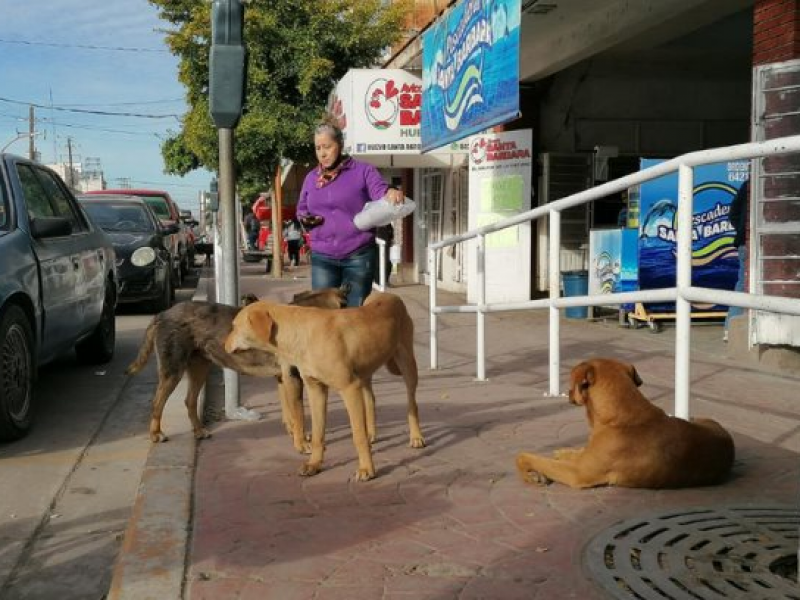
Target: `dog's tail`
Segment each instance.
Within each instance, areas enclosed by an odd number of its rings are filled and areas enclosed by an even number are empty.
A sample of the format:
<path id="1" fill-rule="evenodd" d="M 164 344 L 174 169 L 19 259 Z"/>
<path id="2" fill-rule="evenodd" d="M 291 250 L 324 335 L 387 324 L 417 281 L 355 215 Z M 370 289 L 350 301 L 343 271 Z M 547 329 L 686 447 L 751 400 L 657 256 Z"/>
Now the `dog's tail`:
<path id="1" fill-rule="evenodd" d="M 146 364 L 153 351 L 155 344 L 155 338 L 156 326 L 158 317 L 155 317 L 145 331 L 145 335 L 137 357 L 134 362 L 129 365 L 125 371 L 126 375 L 132 375 L 138 373 Z"/>

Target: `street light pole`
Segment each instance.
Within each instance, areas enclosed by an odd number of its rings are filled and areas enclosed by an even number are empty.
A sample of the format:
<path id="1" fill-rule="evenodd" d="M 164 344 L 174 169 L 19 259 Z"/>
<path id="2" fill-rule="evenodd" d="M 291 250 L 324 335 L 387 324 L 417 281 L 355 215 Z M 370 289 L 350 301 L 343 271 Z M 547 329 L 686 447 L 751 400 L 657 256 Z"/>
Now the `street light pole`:
<path id="1" fill-rule="evenodd" d="M 33 137 L 41 134 L 44 132 L 34 132 L 33 134 L 25 132 L 27 133 L 21 133 L 4 145 L 0 151 L 1 152 L 5 152 L 7 148 L 8 148 L 14 143 L 22 139 L 29 137 Z"/>
<path id="2" fill-rule="evenodd" d="M 240 0 L 212 0 L 212 42 L 209 63 L 209 107 L 212 118 L 218 130 L 219 150 L 219 216 L 222 222 L 221 258 L 222 296 L 218 301 L 231 306 L 238 306 L 238 237 L 239 225 L 236 207 L 236 184 L 234 168 L 234 130 L 240 120 L 244 103 L 246 51 L 243 41 L 244 10 Z M 259 413 L 240 406 L 239 373 L 230 369 L 224 369 L 226 416 L 231 419 L 255 420 L 261 417 Z"/>
<path id="3" fill-rule="evenodd" d="M 29 109 L 29 157 L 31 160 L 35 160 L 35 145 L 34 141 L 35 137 L 35 129 L 34 106 L 30 104 Z"/>

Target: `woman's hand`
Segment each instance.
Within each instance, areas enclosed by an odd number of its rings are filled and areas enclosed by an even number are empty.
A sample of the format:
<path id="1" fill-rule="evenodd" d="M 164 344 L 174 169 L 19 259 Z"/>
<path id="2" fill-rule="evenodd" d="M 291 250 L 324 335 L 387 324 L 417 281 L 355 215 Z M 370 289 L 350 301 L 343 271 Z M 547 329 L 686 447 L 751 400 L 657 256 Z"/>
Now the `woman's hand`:
<path id="1" fill-rule="evenodd" d="M 395 205 L 399 205 L 404 203 L 405 197 L 402 190 L 394 188 L 390 188 L 387 192 L 385 196 L 388 202 Z"/>

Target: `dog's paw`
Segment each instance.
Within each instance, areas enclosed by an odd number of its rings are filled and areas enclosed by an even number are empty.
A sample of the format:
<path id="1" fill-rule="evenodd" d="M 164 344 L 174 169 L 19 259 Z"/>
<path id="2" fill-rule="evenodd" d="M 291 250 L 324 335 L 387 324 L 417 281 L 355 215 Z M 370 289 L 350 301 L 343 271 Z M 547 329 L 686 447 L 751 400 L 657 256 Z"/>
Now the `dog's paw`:
<path id="1" fill-rule="evenodd" d="M 150 438 L 152 443 L 160 443 L 167 442 L 169 439 L 167 435 L 160 431 L 158 432 L 150 432 Z"/>
<path id="2" fill-rule="evenodd" d="M 295 450 L 300 454 L 309 455 L 311 454 L 311 444 L 308 442 L 302 442 L 300 443 L 295 443 L 294 446 Z"/>
<path id="3" fill-rule="evenodd" d="M 321 464 L 317 463 L 313 463 L 307 462 L 302 465 L 298 472 L 300 476 L 308 477 L 313 476 L 317 474 L 321 471 Z"/>
<path id="4" fill-rule="evenodd" d="M 194 434 L 196 440 L 208 439 L 212 436 L 211 432 L 205 428 L 201 428 L 201 429 L 195 431 Z"/>
<path id="5" fill-rule="evenodd" d="M 538 485 L 548 485 L 553 482 L 540 472 L 536 471 L 527 471 L 523 472 L 519 472 L 524 482 L 531 484 Z"/>
<path id="6" fill-rule="evenodd" d="M 358 469 L 354 476 L 354 481 L 367 481 L 374 478 L 375 476 L 374 470 L 364 469 Z"/>
<path id="7" fill-rule="evenodd" d="M 427 445 L 423 437 L 411 437 L 408 445 L 412 448 L 419 449 L 423 448 Z"/>

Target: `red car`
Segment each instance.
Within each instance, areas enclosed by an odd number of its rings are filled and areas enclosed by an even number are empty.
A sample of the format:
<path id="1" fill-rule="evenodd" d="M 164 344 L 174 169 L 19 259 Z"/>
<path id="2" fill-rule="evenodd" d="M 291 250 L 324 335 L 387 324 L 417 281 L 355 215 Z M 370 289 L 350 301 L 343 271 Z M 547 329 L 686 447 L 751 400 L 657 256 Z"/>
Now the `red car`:
<path id="1" fill-rule="evenodd" d="M 179 286 L 182 282 L 183 277 L 189 273 L 193 261 L 191 243 L 186 227 L 181 218 L 180 210 L 167 191 L 143 189 L 107 189 L 87 192 L 84 194 L 97 194 L 108 195 L 112 194 L 141 197 L 147 203 L 165 226 L 174 225 L 178 226 L 178 232 L 167 236 L 173 260 L 173 280 Z"/>

